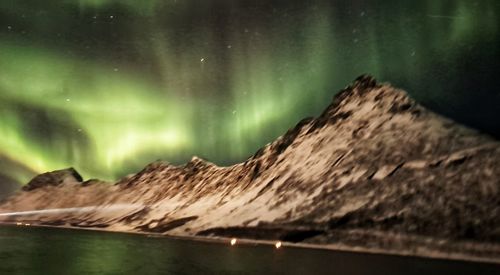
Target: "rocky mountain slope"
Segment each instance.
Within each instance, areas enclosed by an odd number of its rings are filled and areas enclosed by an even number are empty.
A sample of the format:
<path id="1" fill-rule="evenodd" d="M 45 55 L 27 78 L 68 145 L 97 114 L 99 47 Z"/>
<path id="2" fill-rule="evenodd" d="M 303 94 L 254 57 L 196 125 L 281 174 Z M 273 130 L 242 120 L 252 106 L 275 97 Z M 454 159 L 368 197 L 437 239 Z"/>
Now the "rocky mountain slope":
<path id="1" fill-rule="evenodd" d="M 387 84 L 381 84 L 364 75 L 334 97 L 333 101 L 318 118 L 304 120 L 273 143 L 267 145 L 246 161 L 229 167 L 220 167 L 196 157 L 184 166 L 173 166 L 166 162 L 152 163 L 136 174 L 111 185 L 94 180 L 84 182 L 75 170 L 64 170 L 43 174 L 35 178 L 20 191 L 0 204 L 0 213 L 29 212 L 0 215 L 0 221 L 63 226 L 100 228 L 104 230 L 146 232 L 183 236 L 222 236 L 316 244 L 328 247 L 341 247 L 431 256 L 436 254 L 493 259 L 500 259 L 500 143 L 427 110 L 410 99 L 406 93 Z"/>

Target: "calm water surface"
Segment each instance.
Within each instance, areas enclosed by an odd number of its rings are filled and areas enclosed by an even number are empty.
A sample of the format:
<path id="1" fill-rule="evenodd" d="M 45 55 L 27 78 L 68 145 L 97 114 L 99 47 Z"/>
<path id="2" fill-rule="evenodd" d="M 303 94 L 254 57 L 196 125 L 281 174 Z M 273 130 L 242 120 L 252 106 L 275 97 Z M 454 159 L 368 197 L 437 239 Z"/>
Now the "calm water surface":
<path id="1" fill-rule="evenodd" d="M 394 256 L 339 252 L 284 247 L 278 251 L 270 246 L 240 246 L 234 247 L 218 244 L 162 238 L 154 238 L 138 235 L 60 229 L 4 226 L 0 228 L 0 274 L 386 274 L 500 274 L 500 265 L 494 265 Z"/>

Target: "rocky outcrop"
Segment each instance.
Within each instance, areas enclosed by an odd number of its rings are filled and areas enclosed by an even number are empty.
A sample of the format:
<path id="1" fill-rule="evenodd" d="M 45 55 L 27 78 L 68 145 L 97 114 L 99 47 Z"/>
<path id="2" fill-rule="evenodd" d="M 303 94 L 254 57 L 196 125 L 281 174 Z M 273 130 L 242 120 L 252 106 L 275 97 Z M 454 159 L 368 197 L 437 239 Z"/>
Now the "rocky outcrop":
<path id="1" fill-rule="evenodd" d="M 79 183 L 83 181 L 83 179 L 79 173 L 73 168 L 69 168 L 60 170 L 44 173 L 39 175 L 34 178 L 27 184 L 21 188 L 25 191 L 29 191 L 47 186 L 55 186 L 67 183 L 75 182 Z"/>
<path id="2" fill-rule="evenodd" d="M 196 157 L 184 166 L 175 166 L 165 162 L 155 162 L 136 174 L 125 178 L 113 185 L 101 184 L 73 184 L 61 180 L 60 174 L 49 174 L 0 205 L 1 212 L 23 211 L 52 208 L 82 208 L 90 210 L 60 213 L 0 216 L 5 221 L 29 221 L 33 224 L 54 224 L 78 227 L 96 227 L 119 231 L 148 232 L 182 236 L 217 236 L 280 240 L 325 245 L 337 245 L 432 256 L 436 252 L 469 255 L 492 259 L 500 256 L 500 144 L 489 137 L 455 123 L 424 108 L 411 99 L 405 92 L 363 76 L 335 96 L 332 102 L 318 118 L 306 119 L 274 142 L 263 147 L 245 162 L 228 167 L 220 167 Z"/>

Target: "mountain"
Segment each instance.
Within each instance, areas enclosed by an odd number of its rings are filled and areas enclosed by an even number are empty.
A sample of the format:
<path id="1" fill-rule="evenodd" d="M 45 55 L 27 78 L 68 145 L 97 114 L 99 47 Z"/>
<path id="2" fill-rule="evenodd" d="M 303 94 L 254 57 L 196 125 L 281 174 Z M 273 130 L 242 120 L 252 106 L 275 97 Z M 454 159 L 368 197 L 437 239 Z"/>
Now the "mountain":
<path id="1" fill-rule="evenodd" d="M 321 247 L 417 255 L 499 261 L 500 250 L 500 142 L 457 124 L 426 109 L 415 102 L 403 91 L 386 84 L 378 83 L 370 76 L 363 76 L 335 96 L 333 101 L 319 117 L 304 119 L 277 140 L 265 146 L 244 162 L 228 167 L 220 167 L 196 157 L 182 167 L 163 162 L 152 163 L 139 172 L 110 185 L 96 180 L 84 181 L 73 169 L 57 171 L 37 176 L 20 191 L 0 204 L 0 213 L 28 211 L 25 215 L 0 215 L 0 222 L 28 222 L 32 224 L 98 228 L 102 230 L 157 233 L 180 236 L 233 237 L 264 240 L 278 240 Z"/>

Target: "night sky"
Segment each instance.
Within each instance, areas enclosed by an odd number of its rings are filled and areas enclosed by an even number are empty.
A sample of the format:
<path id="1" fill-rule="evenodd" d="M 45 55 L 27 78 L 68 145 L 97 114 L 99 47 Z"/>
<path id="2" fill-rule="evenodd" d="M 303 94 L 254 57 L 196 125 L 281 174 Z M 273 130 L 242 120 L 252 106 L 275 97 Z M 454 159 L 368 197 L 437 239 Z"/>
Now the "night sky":
<path id="1" fill-rule="evenodd" d="M 243 160 L 305 117 L 318 115 L 329 103 L 333 95 L 359 75 L 367 73 L 405 89 L 425 106 L 465 124 L 500 138 L 500 117 L 499 66 L 500 0 L 343 1 L 205 0 L 2 0 L 0 6 L 0 175 L 24 183 L 33 175 L 28 171 L 41 172 L 73 166 L 86 178 L 97 177 L 111 180 L 137 171 L 150 162 L 161 159 L 180 164 L 197 155 L 221 165 L 228 165 Z"/>

